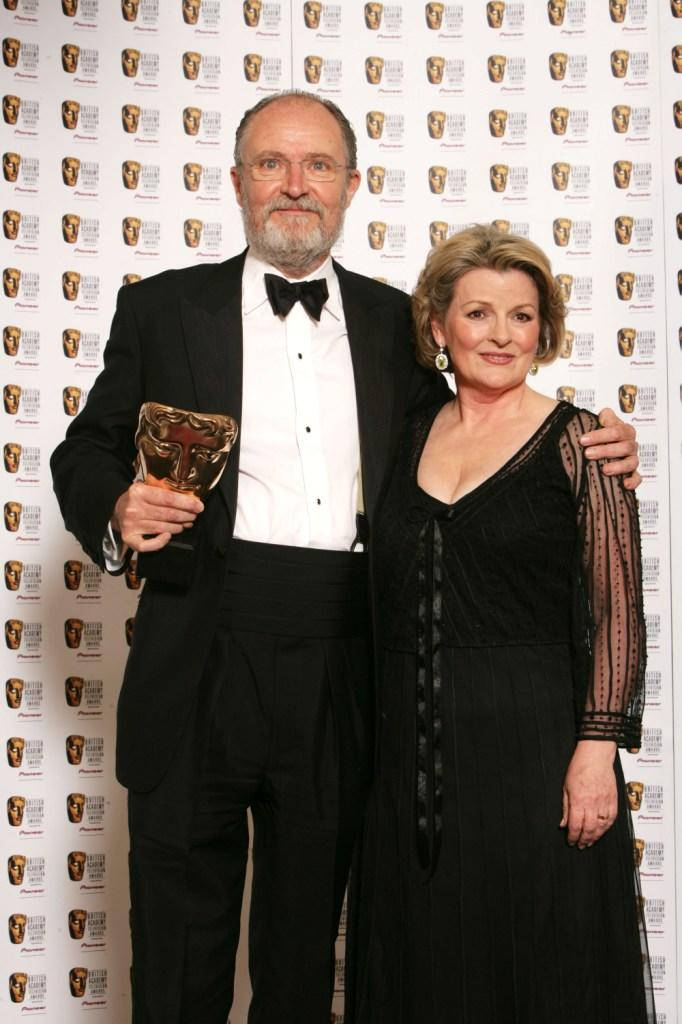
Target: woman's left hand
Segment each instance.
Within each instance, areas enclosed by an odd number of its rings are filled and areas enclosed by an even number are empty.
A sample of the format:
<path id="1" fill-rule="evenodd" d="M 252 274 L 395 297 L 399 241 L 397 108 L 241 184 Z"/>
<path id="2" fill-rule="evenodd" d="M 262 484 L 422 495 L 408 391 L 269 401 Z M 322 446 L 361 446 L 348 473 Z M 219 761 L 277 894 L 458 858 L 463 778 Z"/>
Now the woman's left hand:
<path id="1" fill-rule="evenodd" d="M 563 813 L 560 827 L 567 827 L 567 842 L 581 849 L 590 846 L 604 834 L 613 823 L 617 815 L 618 801 L 616 782 L 613 766 L 616 749 L 616 742 L 596 740 L 581 740 L 577 744 L 567 770 L 563 788 Z"/>

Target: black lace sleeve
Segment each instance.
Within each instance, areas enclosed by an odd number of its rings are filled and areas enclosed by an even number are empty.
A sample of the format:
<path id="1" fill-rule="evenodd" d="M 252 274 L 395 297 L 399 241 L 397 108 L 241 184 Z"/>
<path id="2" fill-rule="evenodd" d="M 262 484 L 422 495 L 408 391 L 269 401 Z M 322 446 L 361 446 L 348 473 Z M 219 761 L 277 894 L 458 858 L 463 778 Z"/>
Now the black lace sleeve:
<path id="1" fill-rule="evenodd" d="M 599 424 L 595 416 L 580 409 L 567 423 L 560 438 L 560 451 L 564 468 L 571 482 L 576 504 L 579 532 L 575 587 L 578 648 L 576 663 L 577 739 L 615 740 L 621 747 L 639 748 L 644 700 L 644 676 L 646 660 L 646 640 L 643 607 L 640 537 L 636 496 L 623 487 L 622 476 L 604 476 L 599 462 L 586 459 L 579 437 Z"/>

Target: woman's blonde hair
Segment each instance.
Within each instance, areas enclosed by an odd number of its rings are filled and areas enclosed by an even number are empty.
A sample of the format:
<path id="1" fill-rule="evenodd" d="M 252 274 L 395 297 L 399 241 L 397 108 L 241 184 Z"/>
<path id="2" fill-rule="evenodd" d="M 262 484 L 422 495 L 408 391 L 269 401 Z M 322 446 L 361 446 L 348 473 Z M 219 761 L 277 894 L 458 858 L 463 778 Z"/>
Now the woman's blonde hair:
<path id="1" fill-rule="evenodd" d="M 432 320 L 442 324 L 452 300 L 456 283 L 465 273 L 477 268 L 486 268 L 502 271 L 517 269 L 531 277 L 537 288 L 539 299 L 540 333 L 536 363 L 547 364 L 555 359 L 563 343 L 566 311 L 560 290 L 552 274 L 549 259 L 539 247 L 523 237 L 502 232 L 493 225 L 479 224 L 458 232 L 431 250 L 412 296 L 412 307 L 415 329 L 416 352 L 418 361 L 429 368 L 435 369 L 434 360 L 440 349 L 431 330 Z"/>

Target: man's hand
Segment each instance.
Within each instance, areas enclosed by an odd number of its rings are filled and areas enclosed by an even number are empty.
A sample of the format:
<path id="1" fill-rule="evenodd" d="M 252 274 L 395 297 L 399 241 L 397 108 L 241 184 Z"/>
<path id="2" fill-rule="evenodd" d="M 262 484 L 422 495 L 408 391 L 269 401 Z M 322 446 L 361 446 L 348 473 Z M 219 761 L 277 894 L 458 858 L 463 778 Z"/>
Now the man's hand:
<path id="1" fill-rule="evenodd" d="M 181 493 L 135 481 L 117 500 L 110 523 L 128 546 L 140 553 L 161 550 L 173 536 L 192 526 L 196 517 L 204 508 L 203 503 L 193 495 Z"/>
<path id="2" fill-rule="evenodd" d="M 636 431 L 632 426 L 619 419 L 611 408 L 606 408 L 599 413 L 600 428 L 581 436 L 580 443 L 587 449 L 586 457 L 590 459 L 610 459 L 601 469 L 607 475 L 625 475 L 623 484 L 626 489 L 634 489 L 641 483 L 642 479 L 637 469 L 639 462 L 637 451 Z"/>

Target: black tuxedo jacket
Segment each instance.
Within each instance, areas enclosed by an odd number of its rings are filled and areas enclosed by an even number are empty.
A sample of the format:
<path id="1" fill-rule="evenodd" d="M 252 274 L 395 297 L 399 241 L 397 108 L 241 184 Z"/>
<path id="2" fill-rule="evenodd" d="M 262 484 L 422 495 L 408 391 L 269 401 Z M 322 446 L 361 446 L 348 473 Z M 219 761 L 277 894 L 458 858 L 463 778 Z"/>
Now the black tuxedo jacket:
<path id="1" fill-rule="evenodd" d="M 241 422 L 242 379 L 241 279 L 245 253 L 225 262 L 169 271 L 121 289 L 101 371 L 82 410 L 51 458 L 54 485 L 67 528 L 74 533 L 89 556 L 103 568 L 102 543 L 116 500 L 133 480 L 134 438 L 141 403 L 148 400 L 199 411 L 228 413 Z M 239 457 L 238 440 L 218 487 L 212 492 L 192 529 L 176 536 L 162 551 L 138 556 L 138 572 L 147 579 L 135 619 L 134 634 L 118 706 L 117 775 L 123 784 L 140 792 L 154 787 L 166 771 L 193 703 L 215 629 L 236 510 Z M 341 291 L 355 378 L 365 507 L 370 526 L 406 410 L 436 397 L 443 383 L 439 375 L 420 369 L 414 361 L 408 299 L 403 293 L 335 265 Z"/>

